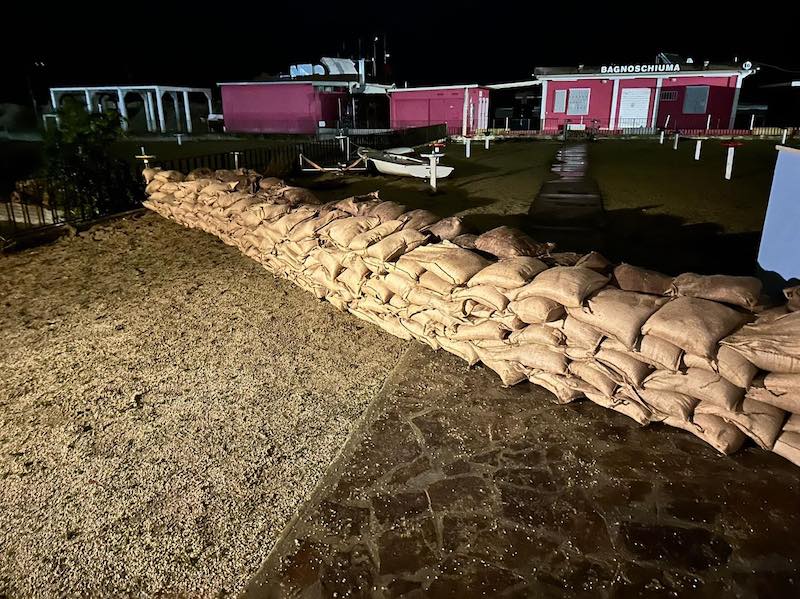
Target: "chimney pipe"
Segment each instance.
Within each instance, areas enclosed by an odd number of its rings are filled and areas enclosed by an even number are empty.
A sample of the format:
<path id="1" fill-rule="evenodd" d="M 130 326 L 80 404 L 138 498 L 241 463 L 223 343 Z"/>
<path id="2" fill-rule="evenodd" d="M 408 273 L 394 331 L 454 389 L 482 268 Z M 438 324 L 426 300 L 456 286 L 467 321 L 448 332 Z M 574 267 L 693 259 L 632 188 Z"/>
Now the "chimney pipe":
<path id="1" fill-rule="evenodd" d="M 358 63 L 358 68 L 359 84 L 364 87 L 365 84 L 365 58 L 359 58 Z"/>

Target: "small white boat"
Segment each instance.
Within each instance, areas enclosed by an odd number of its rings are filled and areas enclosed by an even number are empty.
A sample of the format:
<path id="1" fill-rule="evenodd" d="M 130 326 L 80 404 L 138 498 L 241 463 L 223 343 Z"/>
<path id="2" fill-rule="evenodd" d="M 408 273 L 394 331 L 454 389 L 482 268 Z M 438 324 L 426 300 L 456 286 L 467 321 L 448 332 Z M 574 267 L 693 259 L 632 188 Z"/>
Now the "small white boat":
<path id="1" fill-rule="evenodd" d="M 360 156 L 371 162 L 380 173 L 389 175 L 402 176 L 407 176 L 425 179 L 430 179 L 431 175 L 430 161 L 413 156 L 413 148 L 394 148 L 383 151 L 361 148 L 358 152 Z M 453 167 L 438 165 L 436 169 L 436 175 L 437 179 L 445 178 L 453 172 Z"/>

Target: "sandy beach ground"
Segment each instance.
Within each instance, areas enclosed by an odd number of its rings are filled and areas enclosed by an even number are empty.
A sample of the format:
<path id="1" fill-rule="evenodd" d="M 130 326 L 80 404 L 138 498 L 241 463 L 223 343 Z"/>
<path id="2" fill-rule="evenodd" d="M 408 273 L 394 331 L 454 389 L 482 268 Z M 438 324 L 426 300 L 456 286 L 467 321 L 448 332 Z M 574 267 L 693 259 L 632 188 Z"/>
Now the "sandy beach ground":
<path id="1" fill-rule="evenodd" d="M 266 557 L 276 536 L 312 489 L 401 355 L 405 343 L 359 321 L 264 271 L 261 267 L 205 233 L 189 230 L 152 214 L 113 223 L 51 245 L 0 258 L 0 331 L 0 596 L 155 595 L 216 596 L 237 593 Z"/>

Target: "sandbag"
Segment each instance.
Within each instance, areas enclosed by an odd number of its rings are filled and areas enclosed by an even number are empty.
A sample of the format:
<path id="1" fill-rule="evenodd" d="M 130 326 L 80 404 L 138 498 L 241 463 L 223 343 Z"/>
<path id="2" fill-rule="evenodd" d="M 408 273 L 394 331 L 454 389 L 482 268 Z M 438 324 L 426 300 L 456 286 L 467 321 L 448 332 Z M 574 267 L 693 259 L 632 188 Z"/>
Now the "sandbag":
<path id="1" fill-rule="evenodd" d="M 720 452 L 725 455 L 729 455 L 739 450 L 747 439 L 746 435 L 736 426 L 727 422 L 718 416 L 707 414 L 695 415 L 690 425 L 685 428 Z"/>
<path id="2" fill-rule="evenodd" d="M 508 338 L 508 343 L 519 344 L 538 343 L 543 345 L 554 346 L 559 346 L 563 345 L 565 337 L 564 333 L 560 329 L 540 324 L 529 324 L 523 328 L 512 332 Z"/>
<path id="3" fill-rule="evenodd" d="M 613 267 L 613 264 L 601 254 L 595 251 L 591 251 L 580 258 L 574 265 L 592 269 L 603 274 L 607 274 Z"/>
<path id="4" fill-rule="evenodd" d="M 533 371 L 528 374 L 528 380 L 532 383 L 540 386 L 551 392 L 555 397 L 556 403 L 563 404 L 571 402 L 584 396 L 587 391 L 591 392 L 591 387 L 587 385 L 582 380 L 572 376 L 564 376 L 541 371 Z"/>
<path id="5" fill-rule="evenodd" d="M 625 382 L 635 386 L 640 386 L 645 379 L 652 371 L 652 367 L 648 364 L 639 360 L 635 353 L 605 348 L 603 343 L 593 357 L 599 362 L 606 366 L 619 375 Z"/>
<path id="6" fill-rule="evenodd" d="M 524 322 L 531 324 L 550 322 L 561 319 L 565 314 L 565 310 L 563 306 L 556 301 L 542 297 L 530 297 L 517 301 L 513 301 L 508 304 L 508 309 L 514 313 Z"/>
<path id="7" fill-rule="evenodd" d="M 452 340 L 446 337 L 440 337 L 438 341 L 441 347 L 447 351 L 461 358 L 467 362 L 470 367 L 475 365 L 480 360 L 474 346 L 468 342 L 458 341 Z"/>
<path id="8" fill-rule="evenodd" d="M 476 249 L 475 245 L 478 235 L 474 234 L 462 234 L 455 237 L 451 240 L 454 244 L 465 249 L 469 249 L 473 250 Z"/>
<path id="9" fill-rule="evenodd" d="M 739 387 L 748 388 L 759 370 L 740 354 L 727 346 L 721 344 L 715 358 L 710 359 L 692 354 L 684 354 L 682 362 L 686 368 L 700 368 L 718 373 L 726 379 Z"/>
<path id="10" fill-rule="evenodd" d="M 419 229 L 423 232 L 429 233 L 442 240 L 450 240 L 464 233 L 465 233 L 463 222 L 461 218 L 453 216 L 445 218 L 429 226 Z"/>
<path id="11" fill-rule="evenodd" d="M 741 404 L 734 410 L 727 410 L 715 404 L 701 401 L 695 408 L 695 419 L 698 415 L 705 414 L 717 416 L 739 428 L 744 434 L 751 438 L 763 449 L 771 449 L 780 433 L 786 416 L 784 411 L 773 406 L 746 397 Z"/>
<path id="12" fill-rule="evenodd" d="M 419 276 L 419 285 L 427 289 L 429 289 L 443 295 L 449 295 L 457 286 L 445 280 L 430 271 L 427 271 Z"/>
<path id="13" fill-rule="evenodd" d="M 411 251 L 425 243 L 428 239 L 427 235 L 419 232 L 413 229 L 403 229 L 385 237 L 367 248 L 367 255 L 380 261 L 385 262 L 389 262 L 395 260 L 406 252 Z"/>
<path id="14" fill-rule="evenodd" d="M 620 394 L 610 397 L 601 393 L 596 393 L 586 392 L 585 395 L 589 400 L 605 408 L 613 410 L 627 416 L 635 421 L 643 427 L 650 423 L 652 416 L 651 412 L 644 406 L 628 397 L 624 395 Z"/>
<path id="15" fill-rule="evenodd" d="M 747 308 L 757 306 L 762 287 L 761 281 L 754 277 L 718 275 L 701 275 L 693 273 L 685 273 L 676 277 L 673 281 L 670 293 L 674 295 L 693 297 L 730 304 Z"/>
<path id="16" fill-rule="evenodd" d="M 472 251 L 462 249 L 449 242 L 422 246 L 406 254 L 404 258 L 417 262 L 433 273 L 445 280 L 457 285 L 461 285 L 465 283 L 482 269 L 489 265 L 488 261 Z"/>
<path id="17" fill-rule="evenodd" d="M 606 397 L 611 398 L 614 394 L 619 384 L 609 373 L 605 367 L 591 360 L 576 360 L 569 363 L 569 372 L 593 386 Z"/>
<path id="18" fill-rule="evenodd" d="M 639 337 L 642 326 L 667 300 L 664 298 L 606 287 L 587 297 L 584 306 L 576 308 L 568 307 L 567 311 L 570 316 L 601 331 L 607 335 L 621 342 L 628 349 L 634 348 Z"/>
<path id="19" fill-rule="evenodd" d="M 684 352 L 681 348 L 667 341 L 652 335 L 643 335 L 640 339 L 638 348 L 639 358 L 657 368 L 672 371 L 677 371 L 680 369 L 682 357 Z"/>
<path id="20" fill-rule="evenodd" d="M 457 327 L 456 331 L 451 336 L 451 338 L 458 341 L 467 341 L 497 339 L 505 339 L 508 335 L 508 331 L 504 326 L 499 323 L 488 320 L 476 325 L 471 325 L 463 324 Z"/>
<path id="21" fill-rule="evenodd" d="M 641 268 L 624 263 L 614 268 L 613 274 L 615 282 L 619 288 L 628 291 L 638 292 L 659 295 L 664 295 L 668 294 L 672 287 L 673 277 L 655 271 Z"/>
<path id="22" fill-rule="evenodd" d="M 749 316 L 716 302 L 690 297 L 678 297 L 669 301 L 651 316 L 642 327 L 642 334 L 653 335 L 670 342 L 688 352 L 706 357 L 712 357 L 716 354 L 718 342 L 747 321 Z"/>
<path id="23" fill-rule="evenodd" d="M 501 259 L 519 256 L 539 256 L 547 254 L 555 245 L 548 243 L 540 243 L 518 229 L 506 226 L 500 226 L 478 236 L 475 242 L 476 249 L 493 255 Z"/>
<path id="24" fill-rule="evenodd" d="M 453 292 L 452 297 L 458 300 L 466 300 L 471 299 L 496 311 L 504 311 L 509 302 L 508 298 L 499 291 L 496 287 L 489 285 L 481 285 L 472 287 L 463 288 Z"/>
<path id="25" fill-rule="evenodd" d="M 747 325 L 737 332 L 723 340 L 723 344 L 729 346 L 759 368 L 772 372 L 793 373 L 800 373 L 800 312 L 792 312 L 771 320 L 766 321 L 760 320 L 752 324 Z"/>
<path id="26" fill-rule="evenodd" d="M 548 255 L 540 258 L 550 266 L 575 266 L 583 256 L 575 252 L 552 252 Z"/>
<path id="27" fill-rule="evenodd" d="M 521 365 L 503 360 L 481 360 L 486 366 L 498 374 L 504 387 L 509 387 L 517 384 L 527 379 L 526 370 Z"/>
<path id="28" fill-rule="evenodd" d="M 534 296 L 545 297 L 561 304 L 566 307 L 580 307 L 587 296 L 605 286 L 610 278 L 587 268 L 579 267 L 561 267 L 557 266 L 546 270 L 538 274 L 532 282 L 520 288 L 520 292 L 516 295 L 516 300 Z"/>
<path id="29" fill-rule="evenodd" d="M 525 256 L 503 259 L 482 269 L 467 282 L 468 288 L 480 285 L 491 285 L 505 290 L 521 287 L 533 279 L 539 273 L 547 269 L 547 265 L 535 258 Z"/>
<path id="30" fill-rule="evenodd" d="M 789 414 L 789 418 L 786 422 L 783 427 L 783 432 L 791 432 L 800 433 L 800 413 Z"/>
<path id="31" fill-rule="evenodd" d="M 397 231 L 401 228 L 403 223 L 399 220 L 385 220 L 373 228 L 358 234 L 351 240 L 348 246 L 349 250 L 358 251 L 364 250 L 368 247 Z M 380 218 L 378 215 L 373 214 L 369 215 Z"/>
<path id="32" fill-rule="evenodd" d="M 787 307 L 789 311 L 800 311 L 800 285 L 796 285 L 794 286 L 788 287 L 783 290 L 784 295 L 787 300 Z"/>
<path id="33" fill-rule="evenodd" d="M 792 374 L 771 373 L 760 379 L 755 380 L 747 391 L 747 397 L 776 407 L 791 413 L 800 413 L 800 375 Z"/>
<path id="34" fill-rule="evenodd" d="M 512 344 L 491 348 L 477 347 L 478 355 L 485 364 L 487 360 L 504 360 L 521 364 L 526 367 L 557 374 L 566 374 L 568 361 L 564 355 L 545 346 L 536 343 L 520 345 Z"/>
<path id="35" fill-rule="evenodd" d="M 367 279 L 362 286 L 362 292 L 367 295 L 375 298 L 383 303 L 387 303 L 391 297 L 393 293 L 389 287 L 385 283 L 385 281 L 377 277 L 372 277 Z"/>
<path id="36" fill-rule="evenodd" d="M 296 241 L 311 238 L 316 238 L 319 231 L 327 225 L 338 219 L 348 217 L 347 213 L 337 210 L 331 210 L 323 214 L 302 222 L 294 227 L 289 232 L 289 239 Z M 288 209 L 288 206 L 277 206 L 280 208 Z"/>
<path id="37" fill-rule="evenodd" d="M 584 348 L 593 354 L 597 350 L 604 338 L 604 334 L 590 325 L 580 322 L 569 315 L 561 321 L 560 327 L 565 336 L 565 342 L 567 346 Z"/>
<path id="38" fill-rule="evenodd" d="M 410 229 L 419 230 L 429 226 L 439 221 L 440 217 L 430 211 L 422 209 L 415 209 L 404 213 L 397 217 L 400 220 L 404 223 L 403 226 L 404 229 Z"/>
<path id="39" fill-rule="evenodd" d="M 160 170 L 153 173 L 153 178 L 166 182 L 180 182 L 184 180 L 184 176 L 181 172 L 174 170 Z"/>
<path id="40" fill-rule="evenodd" d="M 779 436 L 774 445 L 772 451 L 790 461 L 795 465 L 800 466 L 800 433 L 796 432 L 784 432 Z"/>
<path id="41" fill-rule="evenodd" d="M 744 397 L 745 391 L 729 382 L 717 374 L 700 369 L 692 368 L 683 373 L 674 373 L 663 371 L 656 371 L 646 378 L 642 385 L 646 389 L 651 389 L 676 392 L 691 396 L 701 401 L 706 401 L 730 410 L 734 410 Z"/>
<path id="42" fill-rule="evenodd" d="M 665 390 L 636 388 L 627 390 L 630 393 L 635 393 L 639 399 L 649 407 L 654 414 L 677 418 L 687 421 L 691 420 L 694 411 L 699 402 L 699 400 L 688 395 L 672 391 Z"/>
<path id="43" fill-rule="evenodd" d="M 336 220 L 323 228 L 320 233 L 342 248 L 348 248 L 352 240 L 359 234 L 372 229 L 380 224 L 378 217 L 360 216 L 354 216 Z"/>
<path id="44" fill-rule="evenodd" d="M 385 201 L 373 206 L 371 206 L 362 213 L 367 216 L 375 216 L 379 218 L 381 223 L 396 220 L 406 211 L 406 207 L 391 201 Z M 404 224 L 401 220 L 400 227 Z"/>

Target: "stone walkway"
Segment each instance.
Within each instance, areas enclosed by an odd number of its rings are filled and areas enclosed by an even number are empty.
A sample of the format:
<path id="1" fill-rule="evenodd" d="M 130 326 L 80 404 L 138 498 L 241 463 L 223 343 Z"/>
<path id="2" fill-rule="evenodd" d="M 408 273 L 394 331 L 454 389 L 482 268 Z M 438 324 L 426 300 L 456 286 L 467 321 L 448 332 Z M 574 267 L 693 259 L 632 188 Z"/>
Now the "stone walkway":
<path id="1" fill-rule="evenodd" d="M 549 392 L 527 384 L 503 390 L 494 375 L 480 367 L 470 370 L 450 355 L 416 345 L 404 356 L 310 502 L 288 526 L 270 557 L 244 593 L 250 598 L 315 597 L 646 597 L 788 597 L 800 595 L 800 470 L 777 456 L 751 447 L 730 458 L 722 457 L 689 433 L 657 425 L 643 428 L 621 415 L 585 401 L 563 406 L 551 404 Z"/>

